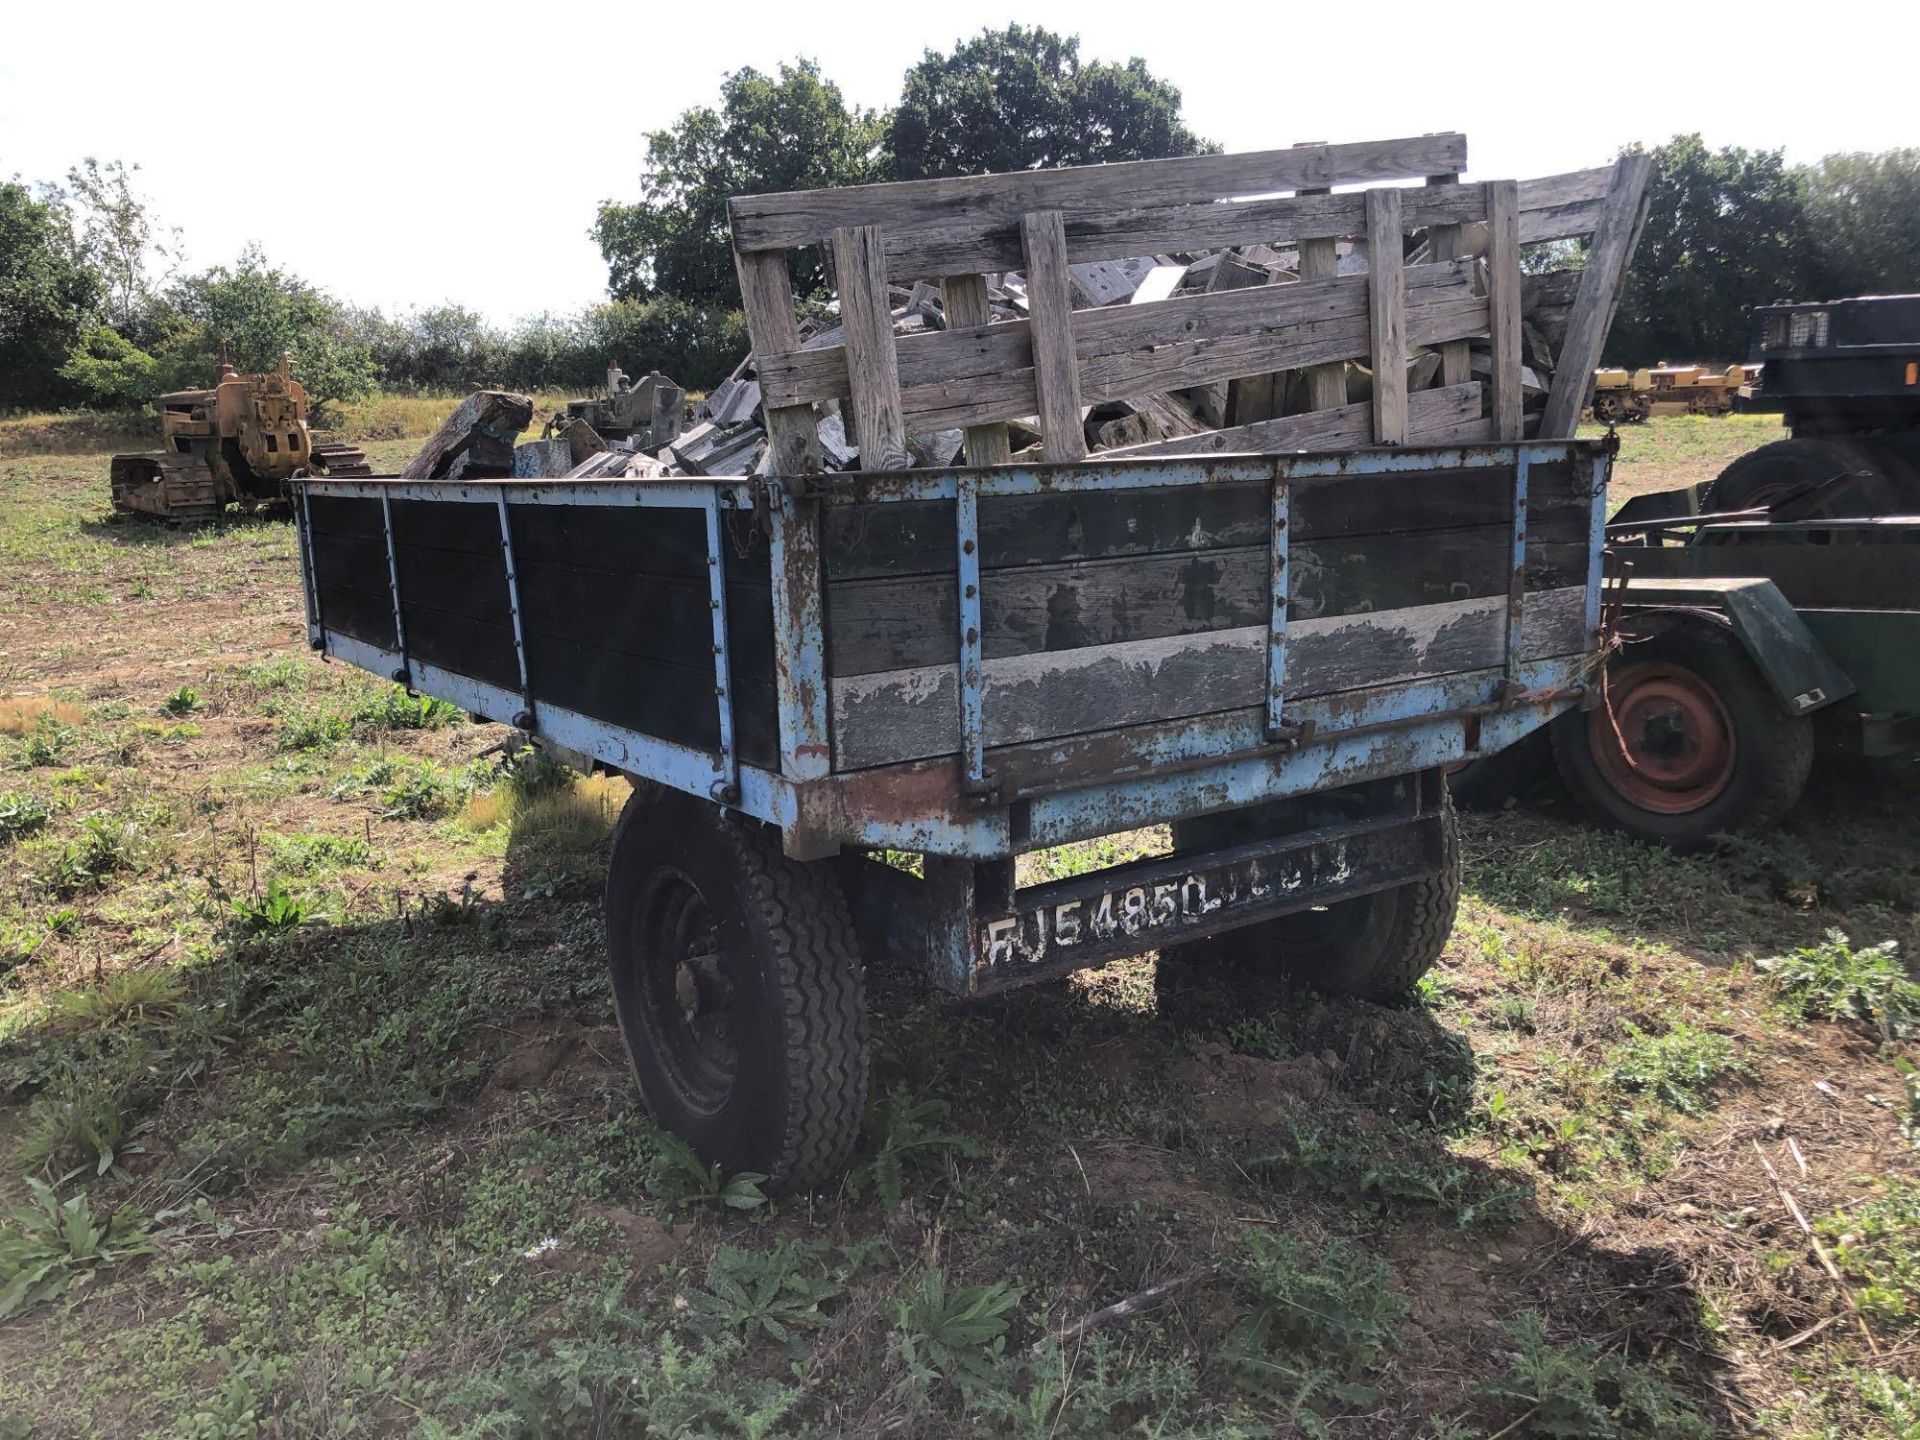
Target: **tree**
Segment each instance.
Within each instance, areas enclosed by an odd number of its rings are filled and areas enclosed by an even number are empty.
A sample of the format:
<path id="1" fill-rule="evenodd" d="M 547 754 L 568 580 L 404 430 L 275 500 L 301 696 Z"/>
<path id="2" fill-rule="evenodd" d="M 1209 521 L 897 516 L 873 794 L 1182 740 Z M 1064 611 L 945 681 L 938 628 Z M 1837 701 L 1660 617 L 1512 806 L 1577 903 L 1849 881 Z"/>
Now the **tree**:
<path id="1" fill-rule="evenodd" d="M 167 297 L 174 322 L 168 344 L 178 383 L 208 383 L 219 345 L 224 344 L 235 367 L 245 373 L 277 368 L 283 354 L 291 355 L 294 372 L 316 404 L 356 398 L 372 387 L 376 375 L 368 348 L 350 332 L 347 312 L 330 296 L 293 274 L 271 265 L 258 246 L 248 246 L 234 267 L 219 266 L 177 282 Z"/>
<path id="2" fill-rule="evenodd" d="M 1645 229 L 1635 256 L 1606 350 L 1609 362 L 1641 366 L 1658 360 L 1724 362 L 1745 357 L 1748 347 L 1748 309 L 1798 294 L 1803 282 L 1809 250 L 1801 177 L 1784 165 L 1780 151 L 1708 150 L 1698 134 L 1678 136 L 1656 150 Z"/>
<path id="3" fill-rule="evenodd" d="M 661 293 L 700 303 L 738 306 L 738 290 L 730 250 L 725 202 L 731 195 L 855 184 L 879 178 L 883 118 L 846 102 L 839 88 L 823 78 L 816 62 L 802 59 L 770 76 L 748 67 L 725 76 L 720 107 L 691 108 L 670 128 L 649 134 L 641 200 L 633 205 L 602 201 L 592 232 L 609 267 L 609 291 L 616 300 L 646 299 Z M 817 289 L 823 276 L 817 258 L 798 256 L 793 279 L 802 295 Z"/>
<path id="4" fill-rule="evenodd" d="M 59 194 L 51 191 L 37 199 L 22 183 L 0 181 L 0 406 L 55 405 L 71 398 L 71 391 L 57 373 L 98 308 L 102 288 L 98 276 L 88 267 Z"/>
<path id="5" fill-rule="evenodd" d="M 1808 228 L 1816 243 L 1810 262 L 1809 286 L 1794 298 L 1816 300 L 1871 293 L 1911 293 L 1920 290 L 1920 149 L 1908 148 L 1878 154 L 1852 153 L 1830 155 L 1805 172 Z"/>
<path id="6" fill-rule="evenodd" d="M 1080 61 L 1078 37 L 1063 37 L 1041 28 L 1014 24 L 999 32 L 988 30 L 956 45 L 950 56 L 930 51 L 906 75 L 902 98 L 888 128 L 894 179 L 915 179 L 1197 154 L 1218 148 L 1194 135 L 1180 118 L 1180 90 L 1152 75 L 1139 57 L 1122 64 Z"/>
<path id="7" fill-rule="evenodd" d="M 178 246 L 178 230 L 169 231 L 167 241 L 158 240 L 146 200 L 133 188 L 133 177 L 139 168 L 116 160 L 103 165 L 91 156 L 68 172 L 68 183 L 79 212 L 79 229 L 82 247 L 106 286 L 106 308 L 109 321 L 125 333 L 138 323 L 152 300 L 153 263 L 170 261 Z"/>
<path id="8" fill-rule="evenodd" d="M 128 341 L 111 327 L 102 325 L 87 331 L 60 370 L 60 376 L 90 404 L 110 408 L 131 408 L 146 405 L 159 391 L 160 366 L 156 358 Z"/>

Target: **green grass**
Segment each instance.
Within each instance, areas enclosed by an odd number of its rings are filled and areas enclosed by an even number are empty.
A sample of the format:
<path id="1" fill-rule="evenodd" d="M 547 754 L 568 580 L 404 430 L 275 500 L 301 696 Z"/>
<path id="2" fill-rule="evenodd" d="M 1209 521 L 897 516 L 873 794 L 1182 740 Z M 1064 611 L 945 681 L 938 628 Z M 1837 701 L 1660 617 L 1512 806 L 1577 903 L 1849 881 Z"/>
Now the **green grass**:
<path id="1" fill-rule="evenodd" d="M 1782 834 L 1710 857 L 1675 858 L 1532 809 L 1465 821 L 1468 897 L 1444 966 L 1404 1008 L 1299 994 L 1173 1027 L 1155 1012 L 1150 958 L 1001 1001 L 956 1007 L 931 999 L 903 964 L 872 955 L 873 1105 L 844 1181 L 812 1197 L 771 1197 L 753 1175 L 717 1172 L 654 1130 L 638 1103 L 608 999 L 599 889 L 625 784 L 486 753 L 503 734 L 304 650 L 292 533 L 270 518 L 173 533 L 107 517 L 101 455 L 0 457 L 0 608 L 10 619 L 0 720 L 0 1212 L 0 1282 L 45 1267 L 0 1329 L 0 1435 L 571 1435 L 1462 1436 L 1776 1434 L 1797 1440 L 1900 1432 L 1920 1408 L 1899 1358 L 1876 1360 L 1749 1154 L 1759 1136 L 1823 1236 L 1890 1357 L 1914 1334 L 1919 1114 L 1905 957 L 1920 939 L 1914 814 L 1901 796 L 1826 782 Z M 1660 423 L 1623 432 L 1623 484 L 1703 479 L 1720 449 L 1772 437 L 1749 421 Z M 1165 850 L 1163 830 L 1023 858 L 1023 884 Z M 1062 1342 L 1063 1326 L 1171 1281 L 1170 1299 Z M 419 405 L 366 417 L 372 429 L 422 425 Z M 373 442 L 382 464 L 412 451 L 399 439 Z"/>

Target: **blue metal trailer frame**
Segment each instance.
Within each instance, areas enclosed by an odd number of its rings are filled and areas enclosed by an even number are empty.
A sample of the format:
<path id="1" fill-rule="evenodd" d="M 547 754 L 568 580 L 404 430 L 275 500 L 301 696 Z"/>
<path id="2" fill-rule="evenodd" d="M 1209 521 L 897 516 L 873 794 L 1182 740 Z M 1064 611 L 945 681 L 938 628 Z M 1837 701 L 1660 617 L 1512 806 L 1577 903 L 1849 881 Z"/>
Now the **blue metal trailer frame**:
<path id="1" fill-rule="evenodd" d="M 842 848 L 908 850 L 979 861 L 1353 783 L 1419 772 L 1501 748 L 1577 703 L 1597 648 L 1609 447 L 1596 441 L 1355 450 L 1335 455 L 1255 455 L 768 478 L 686 478 L 682 480 L 295 480 L 309 640 L 313 648 L 522 731 L 606 768 L 700 796 L 777 827 L 792 858 L 823 858 Z M 983 718 L 978 502 L 988 497 L 1247 483 L 1271 489 L 1271 604 L 1264 720 L 1224 713 L 1135 728 L 1116 743 L 1053 741 L 1054 777 L 999 783 L 989 765 Z M 1504 658 L 1499 667 L 1393 686 L 1353 704 L 1331 696 L 1290 704 L 1286 690 L 1288 507 L 1294 485 L 1341 476 L 1435 476 L 1476 467 L 1513 467 L 1513 530 Z M 514 522 L 518 510 L 567 505 L 696 511 L 705 515 L 718 746 L 700 750 L 542 702 L 531 686 L 516 578 Z M 833 769 L 817 507 L 877 501 L 944 501 L 954 507 L 962 764 L 956 786 L 932 782 L 951 768 L 935 760 L 849 773 Z M 518 688 L 487 683 L 409 654 L 391 514 L 397 500 L 494 507 L 518 658 Z M 1521 660 L 1528 470 L 1543 463 L 1569 463 L 1588 476 L 1593 505 L 1585 605 L 1590 650 L 1553 659 Z M 780 765 L 745 764 L 737 752 L 728 619 L 728 552 L 721 517 L 753 514 L 770 530 Z M 378 500 L 384 524 L 396 643 L 386 648 L 329 628 L 315 580 L 311 504 L 322 497 Z"/>

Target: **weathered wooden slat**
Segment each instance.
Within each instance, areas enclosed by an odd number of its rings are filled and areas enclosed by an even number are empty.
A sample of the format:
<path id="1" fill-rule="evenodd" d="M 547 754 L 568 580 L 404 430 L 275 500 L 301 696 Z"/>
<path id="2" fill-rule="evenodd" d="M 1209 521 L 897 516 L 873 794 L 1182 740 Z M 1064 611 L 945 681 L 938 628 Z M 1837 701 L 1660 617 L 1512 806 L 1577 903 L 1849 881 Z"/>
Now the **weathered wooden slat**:
<path id="1" fill-rule="evenodd" d="M 1347 399 L 1346 370 L 1345 360 L 1311 366 L 1305 371 L 1309 411 L 1318 411 L 1345 406 Z M 1333 238 L 1306 238 L 1299 245 L 1298 275 L 1302 282 L 1331 280 L 1338 274 L 1337 240 Z M 1360 225 L 1364 228 L 1364 200 L 1360 202 Z"/>
<path id="2" fill-rule="evenodd" d="M 1439 384 L 1444 387 L 1466 383 L 1470 378 L 1470 349 L 1464 340 L 1451 340 L 1442 343 L 1440 349 L 1441 361 Z M 1430 239 L 1430 258 L 1436 261 L 1450 261 L 1458 256 L 1459 224 L 1449 223 L 1429 223 Z M 1427 177 L 1427 186 L 1445 188 L 1456 194 L 1464 193 L 1459 185 L 1457 175 L 1446 174 Z M 1407 222 L 1411 227 L 1418 228 L 1420 220 L 1410 213 Z M 1478 208 L 1484 212 L 1485 202 L 1483 191 Z"/>
<path id="3" fill-rule="evenodd" d="M 1086 458 L 1087 450 L 1082 420 L 1080 371 L 1076 355 L 1075 326 L 1062 216 L 1058 209 L 1024 214 L 1020 220 L 1028 298 L 1036 408 L 1042 432 L 1044 459 L 1049 463 L 1069 463 Z"/>
<path id="4" fill-rule="evenodd" d="M 1367 306 L 1365 276 L 1346 277 L 1081 312 L 1074 319 L 1075 349 L 1082 368 L 1083 401 L 1092 399 L 1084 369 L 1091 360 L 1108 361 L 1102 375 L 1123 369 L 1128 358 L 1142 357 L 1143 366 L 1179 344 L 1216 344 L 1231 336 L 1241 337 L 1240 352 L 1255 357 L 1301 337 L 1295 332 L 1318 321 L 1364 316 Z M 1033 366 L 1029 321 L 1021 320 L 902 337 L 897 343 L 898 366 L 908 416 L 937 415 L 946 425 L 954 423 L 945 402 L 996 395 L 1026 405 L 999 418 L 1015 418 L 1035 412 L 1030 379 L 1023 385 L 1011 376 Z M 847 397 L 850 387 L 844 348 L 833 346 L 756 355 L 766 403 L 776 408 Z M 1407 268 L 1408 295 L 1416 314 L 1447 300 L 1473 302 L 1472 269 L 1466 261 Z M 1149 391 L 1168 387 L 1156 381 L 1142 387 Z M 1260 373 L 1262 367 L 1254 362 L 1244 373 Z M 1157 376 L 1167 367 L 1155 363 L 1150 372 Z"/>
<path id="5" fill-rule="evenodd" d="M 1108 458 L 1308 450 L 1340 450 L 1366 445 L 1371 435 L 1371 406 L 1366 403 L 1356 403 L 1109 451 Z M 1476 381 L 1463 384 L 1412 394 L 1409 403 L 1409 435 L 1412 443 L 1441 443 L 1434 438 L 1482 415 L 1482 388 Z"/>
<path id="6" fill-rule="evenodd" d="M 1537 434 L 1542 439 L 1571 438 L 1586 398 L 1641 225 L 1652 164 L 1650 155 L 1635 153 L 1622 156 L 1613 169 L 1603 217 L 1593 239 L 1565 339 L 1556 362 L 1554 379 Z"/>
<path id="7" fill-rule="evenodd" d="M 855 434 L 862 470 L 905 469 L 911 465 L 879 227 L 857 226 L 835 230 L 832 241 Z"/>
<path id="8" fill-rule="evenodd" d="M 985 328 L 993 322 L 988 286 L 984 276 L 977 274 L 949 276 L 941 281 L 942 303 L 948 330 L 959 328 Z M 1008 430 L 1003 422 L 968 427 L 965 433 L 965 454 L 968 465 L 982 466 L 1008 463 L 1012 457 Z"/>
<path id="9" fill-rule="evenodd" d="M 1518 222 L 1518 188 L 1511 180 L 1487 184 L 1489 221 L 1487 257 L 1489 282 L 1488 311 L 1491 346 L 1490 396 L 1494 437 L 1502 442 L 1523 439 L 1520 262 L 1520 244 Z"/>
<path id="10" fill-rule="evenodd" d="M 1164 205 L 1203 204 L 1221 199 L 1405 178 L 1464 169 L 1466 162 L 1466 137 L 1458 133 L 1240 154 L 1226 154 L 737 197 L 728 206 L 735 248 L 744 252 L 777 251 L 826 242 L 834 229 L 875 223 L 887 230 L 891 254 L 911 267 L 915 241 L 959 223 L 972 230 L 1003 229 L 1015 239 L 1021 215 L 1043 210 L 1120 210 L 1136 206 L 1141 195 L 1153 195 Z M 989 257 L 978 263 L 947 263 L 924 274 L 960 273 L 998 268 Z"/>
<path id="11" fill-rule="evenodd" d="M 800 339 L 791 282 L 784 253 L 736 250 L 735 260 L 753 352 L 757 357 L 798 350 Z M 769 435 L 769 463 L 774 474 L 816 473 L 822 468 L 816 417 L 805 402 L 779 402 L 767 396 L 763 384 L 763 408 Z"/>
<path id="12" fill-rule="evenodd" d="M 1604 208 L 1603 203 L 1613 177 L 1612 166 L 1519 182 L 1519 236 L 1521 244 L 1533 244 L 1590 234 L 1596 229 Z"/>
<path id="13" fill-rule="evenodd" d="M 1268 545 L 1251 545 L 989 571 L 981 582 L 983 651 L 988 659 L 1264 624 L 1270 600 Z M 1511 524 L 1503 521 L 1469 527 L 1324 538 L 1294 545 L 1290 558 L 1289 613 L 1291 622 L 1506 594 L 1509 583 Z M 832 582 L 828 588 L 829 671 L 840 677 L 940 664 L 951 657 L 959 617 L 955 585 L 913 577 Z M 1538 590 L 1580 584 L 1587 567 L 1588 549 L 1575 537 L 1551 541 L 1530 538 L 1528 584 Z"/>
<path id="14" fill-rule="evenodd" d="M 1366 212 L 1368 241 L 1369 357 L 1372 373 L 1373 442 L 1380 445 L 1404 445 L 1408 436 L 1408 400 L 1406 366 L 1408 335 L 1401 192 L 1392 188 L 1366 191 Z"/>
<path id="15" fill-rule="evenodd" d="M 1232 630 L 985 661 L 983 718 L 988 746 L 1003 745 L 1241 708 L 1258 702 L 1267 682 L 1268 628 L 1263 624 Z M 1370 614 L 1300 621 L 1288 626 L 1288 693 L 1302 698 L 1399 680 L 1454 673 L 1498 663 L 1505 643 L 1506 599 L 1500 596 Z M 954 753 L 959 732 L 957 665 L 950 664 L 833 680 L 830 685 L 836 762 L 845 770 Z M 1523 658 L 1575 653 L 1587 643 L 1583 587 L 1529 594 L 1519 647 Z"/>

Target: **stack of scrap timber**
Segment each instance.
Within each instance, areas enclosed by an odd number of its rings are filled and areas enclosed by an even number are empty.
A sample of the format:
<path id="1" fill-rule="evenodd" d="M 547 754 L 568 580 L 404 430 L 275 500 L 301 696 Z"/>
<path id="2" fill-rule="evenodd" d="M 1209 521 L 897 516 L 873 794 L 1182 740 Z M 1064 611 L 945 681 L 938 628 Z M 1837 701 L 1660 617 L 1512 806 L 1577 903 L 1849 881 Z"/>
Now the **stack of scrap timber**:
<path id="1" fill-rule="evenodd" d="M 1129 456 L 1567 437 L 1573 434 L 1643 221 L 1650 160 L 1634 154 L 1602 168 L 1524 182 L 1462 183 L 1467 140 L 1456 134 L 1034 172 L 1011 188 L 1004 177 L 974 177 L 735 198 L 729 208 L 753 350 L 698 406 L 690 426 L 606 441 L 580 425 L 520 449 L 510 473 L 585 477 L 767 474 Z M 819 246 L 838 285 L 833 316 L 807 324 L 796 313 L 785 252 Z"/>
<path id="2" fill-rule="evenodd" d="M 1090 454 L 1175 454 L 1571 436 L 1644 219 L 1649 159 L 1630 155 L 1608 167 L 1526 182 L 1463 183 L 1465 136 L 1439 136 L 1035 172 L 1011 187 L 1004 177 L 973 177 L 733 199 L 730 215 L 754 353 L 708 398 L 696 425 L 656 457 L 668 474 L 740 474 L 1080 459 Z M 837 318 L 809 331 L 796 314 L 785 252 L 814 245 L 826 251 L 837 286 Z M 1524 246 L 1532 259 L 1586 261 L 1574 269 L 1520 264 Z"/>

